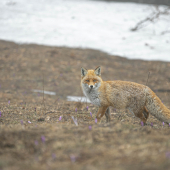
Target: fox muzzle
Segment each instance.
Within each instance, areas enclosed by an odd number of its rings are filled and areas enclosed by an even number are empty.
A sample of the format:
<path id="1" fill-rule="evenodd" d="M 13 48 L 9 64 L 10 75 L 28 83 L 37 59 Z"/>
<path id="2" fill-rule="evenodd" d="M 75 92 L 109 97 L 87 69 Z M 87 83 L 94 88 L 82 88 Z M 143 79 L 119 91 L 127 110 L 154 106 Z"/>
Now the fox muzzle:
<path id="1" fill-rule="evenodd" d="M 89 85 L 90 90 L 91 89 L 94 88 L 94 85 Z"/>

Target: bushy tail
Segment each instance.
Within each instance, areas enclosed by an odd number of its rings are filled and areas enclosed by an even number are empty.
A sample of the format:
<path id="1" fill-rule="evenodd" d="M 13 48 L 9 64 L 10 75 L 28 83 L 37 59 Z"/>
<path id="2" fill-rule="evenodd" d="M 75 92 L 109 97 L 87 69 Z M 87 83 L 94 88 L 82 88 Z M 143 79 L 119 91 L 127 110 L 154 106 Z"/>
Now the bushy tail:
<path id="1" fill-rule="evenodd" d="M 156 95 L 153 91 L 149 89 L 149 90 L 146 94 L 146 107 L 149 113 L 154 116 L 161 121 L 169 124 L 170 122 L 170 111 L 161 101 L 157 95 L 156 97 Z"/>

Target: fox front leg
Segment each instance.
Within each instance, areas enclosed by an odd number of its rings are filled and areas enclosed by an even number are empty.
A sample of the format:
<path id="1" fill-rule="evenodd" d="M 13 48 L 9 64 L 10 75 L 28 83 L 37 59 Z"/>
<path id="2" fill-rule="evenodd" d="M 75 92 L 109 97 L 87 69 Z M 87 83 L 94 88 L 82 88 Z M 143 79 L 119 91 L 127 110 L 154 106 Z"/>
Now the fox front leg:
<path id="1" fill-rule="evenodd" d="M 98 122 L 99 122 L 105 113 L 107 108 L 109 107 L 107 106 L 103 106 L 101 107 L 100 107 L 97 113 L 97 116 L 96 117 Z"/>
<path id="2" fill-rule="evenodd" d="M 108 107 L 105 113 L 106 121 L 106 122 L 110 122 L 111 119 L 110 114 L 110 108 Z"/>

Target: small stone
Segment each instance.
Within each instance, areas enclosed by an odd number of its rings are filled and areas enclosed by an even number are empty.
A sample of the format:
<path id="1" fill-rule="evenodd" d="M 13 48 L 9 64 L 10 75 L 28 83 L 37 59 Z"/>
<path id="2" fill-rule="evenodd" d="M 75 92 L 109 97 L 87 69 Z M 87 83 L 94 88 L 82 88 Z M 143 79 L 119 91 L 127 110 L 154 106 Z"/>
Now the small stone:
<path id="1" fill-rule="evenodd" d="M 45 119 L 45 121 L 49 121 L 50 120 L 50 116 L 47 116 Z"/>
<path id="2" fill-rule="evenodd" d="M 118 113 L 113 112 L 115 113 L 111 113 L 111 115 L 116 115 Z"/>

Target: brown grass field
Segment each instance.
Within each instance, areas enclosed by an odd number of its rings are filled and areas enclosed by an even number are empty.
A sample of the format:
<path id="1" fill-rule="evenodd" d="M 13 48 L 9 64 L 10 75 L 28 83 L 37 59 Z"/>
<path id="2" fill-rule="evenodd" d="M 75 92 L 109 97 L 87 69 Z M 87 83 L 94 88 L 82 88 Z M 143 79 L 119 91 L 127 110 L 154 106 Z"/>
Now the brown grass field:
<path id="1" fill-rule="evenodd" d="M 63 47 L 54 47 L 42 46 L 31 44 L 17 44 L 10 42 L 0 41 L 0 109 L 1 113 L 0 122 L 0 170 L 60 170 L 101 170 L 105 169 L 110 170 L 152 170 L 165 170 L 170 169 L 170 127 L 157 120 L 157 119 L 150 115 L 147 126 L 141 126 L 140 120 L 134 117 L 129 112 L 111 109 L 111 122 L 108 124 L 103 116 L 101 123 L 95 124 L 95 116 L 98 108 L 92 104 L 77 102 L 70 102 L 66 101 L 66 95 L 83 96 L 80 87 L 80 72 L 81 66 L 91 70 L 100 65 L 102 69 L 102 76 L 104 80 L 123 80 L 146 84 L 149 70 L 150 76 L 148 81 L 148 85 L 161 99 L 166 106 L 170 108 L 170 63 L 166 62 L 154 61 L 130 60 L 116 56 L 112 56 L 96 50 L 86 49 L 75 49 Z M 55 96 L 32 92 L 33 89 L 52 91 L 56 92 Z M 78 126 L 75 125 L 71 116 L 77 117 Z M 92 111 L 92 117 L 89 115 Z"/>

